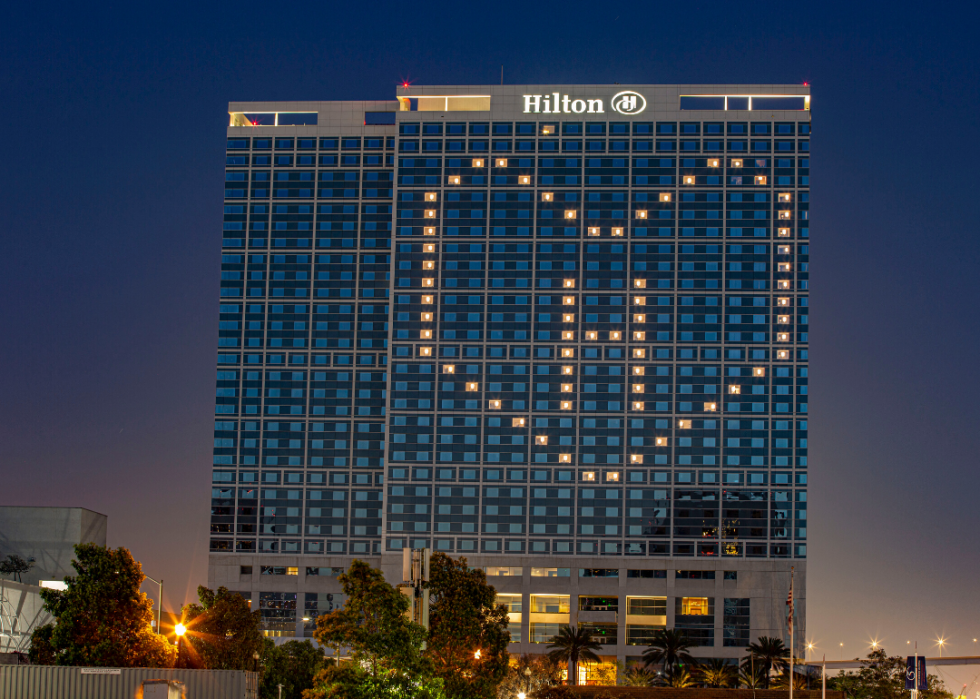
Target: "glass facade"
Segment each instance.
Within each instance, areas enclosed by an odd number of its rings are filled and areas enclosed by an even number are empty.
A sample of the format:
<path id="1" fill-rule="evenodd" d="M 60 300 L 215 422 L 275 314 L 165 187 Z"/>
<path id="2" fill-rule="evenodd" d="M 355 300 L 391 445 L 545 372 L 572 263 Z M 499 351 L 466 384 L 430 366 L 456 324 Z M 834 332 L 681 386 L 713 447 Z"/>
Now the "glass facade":
<path id="1" fill-rule="evenodd" d="M 294 113 L 275 112 L 266 105 L 235 105 L 227 140 L 211 519 L 211 559 L 235 554 L 270 577 L 252 583 L 271 634 L 311 630 L 317 615 L 340 599 L 335 575 L 357 556 L 380 564 L 400 557 L 401 549 L 426 547 L 480 561 L 507 598 L 514 642 L 542 643 L 562 624 L 578 619 L 605 645 L 642 645 L 658 628 L 684 628 L 704 646 L 741 644 L 754 617 L 735 571 L 778 560 L 805 572 L 807 499 L 810 97 L 760 88 L 751 95 L 712 96 L 642 85 L 644 113 L 622 114 L 613 100 L 571 100 L 561 113 L 522 112 L 520 89 L 473 86 L 423 94 L 400 88 L 398 102 L 297 103 Z M 556 578 L 563 585 L 596 586 L 570 602 L 563 586 L 539 587 Z M 608 594 L 623 579 L 624 621 L 615 616 L 620 597 Z M 299 582 L 278 592 L 268 592 L 270 579 Z M 560 109 L 560 96 L 541 87 L 549 105 Z M 701 587 L 667 592 L 667 570 L 673 585 Z M 302 627 L 296 617 L 296 601 L 304 601 Z M 564 92 L 597 87 L 562 86 Z"/>

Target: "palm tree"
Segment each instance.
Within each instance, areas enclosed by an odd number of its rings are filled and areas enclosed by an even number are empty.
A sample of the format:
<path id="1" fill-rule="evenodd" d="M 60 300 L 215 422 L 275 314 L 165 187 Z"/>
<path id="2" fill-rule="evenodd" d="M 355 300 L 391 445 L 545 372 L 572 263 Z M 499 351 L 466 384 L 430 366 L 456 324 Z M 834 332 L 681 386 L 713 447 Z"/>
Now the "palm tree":
<path id="1" fill-rule="evenodd" d="M 642 655 L 644 661 L 648 666 L 663 663 L 665 672 L 670 672 L 677 663 L 695 663 L 693 657 L 688 653 L 688 649 L 694 645 L 692 641 L 683 630 L 668 629 L 655 631 L 650 646 Z"/>
<path id="2" fill-rule="evenodd" d="M 633 664 L 623 675 L 623 686 L 644 687 L 654 686 L 656 678 L 655 673 L 640 664 Z"/>
<path id="3" fill-rule="evenodd" d="M 749 689 L 760 689 L 764 681 L 763 676 L 763 665 L 761 662 L 755 663 L 751 656 L 743 660 L 739 668 L 738 675 L 739 685 Z"/>
<path id="4" fill-rule="evenodd" d="M 666 672 L 666 680 L 667 686 L 674 688 L 683 688 L 694 687 L 697 683 L 686 668 L 678 666 Z"/>
<path id="5" fill-rule="evenodd" d="M 757 643 L 750 643 L 747 649 L 758 665 L 760 662 L 765 669 L 764 688 L 768 689 L 770 685 L 770 676 L 773 669 L 780 671 L 787 667 L 788 663 L 785 659 L 789 657 L 789 649 L 785 647 L 781 639 L 772 637 L 760 637 Z"/>
<path id="6" fill-rule="evenodd" d="M 580 660 L 598 663 L 599 658 L 594 651 L 601 650 L 601 644 L 593 639 L 589 630 L 580 628 L 576 629 L 565 624 L 560 629 L 558 634 L 550 639 L 549 648 L 555 649 L 548 652 L 548 657 L 557 662 L 563 661 L 567 663 L 569 685 L 577 685 L 577 665 Z"/>
<path id="7" fill-rule="evenodd" d="M 710 659 L 709 661 L 699 667 L 699 673 L 700 679 L 707 687 L 714 688 L 730 687 L 736 677 L 735 667 L 721 659 Z"/>
<path id="8" fill-rule="evenodd" d="M 779 689 L 788 689 L 789 685 L 789 672 L 787 667 L 777 676 L 773 684 L 773 687 Z M 806 684 L 807 684 L 805 675 L 794 671 L 793 676 L 793 688 L 796 690 L 803 690 L 807 689 Z"/>

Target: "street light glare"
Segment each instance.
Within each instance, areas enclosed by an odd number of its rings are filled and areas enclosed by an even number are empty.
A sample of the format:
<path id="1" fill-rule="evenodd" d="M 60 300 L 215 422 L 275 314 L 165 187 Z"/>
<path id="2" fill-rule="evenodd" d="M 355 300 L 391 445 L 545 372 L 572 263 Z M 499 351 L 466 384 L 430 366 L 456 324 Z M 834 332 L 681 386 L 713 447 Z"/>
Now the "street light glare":
<path id="1" fill-rule="evenodd" d="M 173 628 L 177 636 L 183 636 L 186 631 L 186 627 L 183 623 L 179 623 Z"/>
<path id="2" fill-rule="evenodd" d="M 525 693 L 523 692 L 518 692 L 517 697 L 517 699 L 525 699 L 526 697 Z"/>

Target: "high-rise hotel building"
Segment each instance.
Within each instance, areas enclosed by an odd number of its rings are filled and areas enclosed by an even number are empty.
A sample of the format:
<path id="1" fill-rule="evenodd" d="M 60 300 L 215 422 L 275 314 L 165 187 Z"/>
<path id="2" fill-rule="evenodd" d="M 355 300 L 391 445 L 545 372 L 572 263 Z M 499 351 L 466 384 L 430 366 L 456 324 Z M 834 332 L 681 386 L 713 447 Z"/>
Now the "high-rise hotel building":
<path id="1" fill-rule="evenodd" d="M 797 85 L 486 85 L 398 88 L 396 100 L 376 102 L 231 103 L 227 141 L 209 581 L 244 593 L 263 615 L 270 636 L 310 636 L 318 614 L 343 602 L 336 576 L 358 557 L 382 568 L 392 583 L 400 582 L 402 549 L 430 547 L 483 567 L 510 610 L 513 652 L 539 652 L 562 623 L 589 628 L 620 662 L 640 655 L 656 628 L 685 629 L 703 657 L 736 657 L 758 635 L 787 637 L 785 600 L 794 566 L 798 648 L 804 627 L 807 518 L 808 299 L 810 88 Z"/>

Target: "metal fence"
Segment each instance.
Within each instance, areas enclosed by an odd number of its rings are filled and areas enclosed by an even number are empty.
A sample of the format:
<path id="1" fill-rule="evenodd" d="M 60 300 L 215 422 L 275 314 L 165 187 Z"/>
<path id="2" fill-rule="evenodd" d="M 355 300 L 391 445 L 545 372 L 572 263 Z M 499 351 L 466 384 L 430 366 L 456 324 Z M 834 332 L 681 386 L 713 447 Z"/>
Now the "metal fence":
<path id="1" fill-rule="evenodd" d="M 224 670 L 156 669 L 142 668 L 93 668 L 27 665 L 1 665 L 0 670 L 0 699 L 138 699 L 143 681 L 157 679 L 178 680 L 186 686 L 186 699 L 258 699 L 258 674 L 251 672 Z"/>

